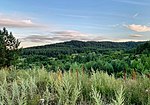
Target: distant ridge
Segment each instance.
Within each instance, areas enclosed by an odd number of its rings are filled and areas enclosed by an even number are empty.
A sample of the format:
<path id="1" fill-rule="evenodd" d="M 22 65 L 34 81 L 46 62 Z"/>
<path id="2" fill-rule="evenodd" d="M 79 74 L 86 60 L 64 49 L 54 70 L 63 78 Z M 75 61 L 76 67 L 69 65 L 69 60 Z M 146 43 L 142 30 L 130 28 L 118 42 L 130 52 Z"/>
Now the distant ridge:
<path id="1" fill-rule="evenodd" d="M 105 41 L 82 41 L 76 40 L 72 40 L 70 41 L 62 42 L 58 43 L 50 44 L 43 45 L 30 47 L 25 48 L 25 49 L 36 48 L 40 48 L 55 47 L 62 47 L 63 45 L 63 48 L 65 44 L 66 46 L 69 45 L 68 47 L 71 46 L 77 47 L 81 47 L 81 45 L 84 46 L 90 46 L 92 45 L 90 44 L 95 44 L 91 46 L 93 46 L 101 47 L 99 46 L 104 47 L 109 47 L 107 48 L 113 47 L 118 48 L 119 47 L 123 47 L 132 48 L 136 46 L 137 45 L 142 44 L 148 41 L 142 41 L 136 42 L 132 41 L 124 42 L 119 42 Z M 115 44 L 111 46 L 106 45 L 109 44 Z"/>
<path id="2" fill-rule="evenodd" d="M 109 50 L 123 50 L 127 49 L 126 50 L 134 48 L 141 44 L 145 43 L 147 41 L 137 42 L 131 42 L 133 41 L 127 42 L 118 42 L 104 41 L 100 42 L 92 41 L 87 41 L 87 42 L 75 40 L 70 40 L 72 41 L 60 42 L 62 43 L 51 44 L 40 46 L 38 46 L 26 48 L 23 49 L 23 55 L 31 55 L 31 54 L 51 56 L 58 56 L 60 54 L 71 54 L 75 53 L 92 52 L 105 52 Z"/>

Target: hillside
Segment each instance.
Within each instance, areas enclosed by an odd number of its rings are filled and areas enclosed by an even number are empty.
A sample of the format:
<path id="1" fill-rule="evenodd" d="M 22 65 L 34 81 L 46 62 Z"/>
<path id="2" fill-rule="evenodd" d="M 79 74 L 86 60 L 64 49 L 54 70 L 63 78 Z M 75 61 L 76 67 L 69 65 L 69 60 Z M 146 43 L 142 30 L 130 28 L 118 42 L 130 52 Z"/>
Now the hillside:
<path id="1" fill-rule="evenodd" d="M 140 54 L 143 53 L 150 53 L 150 41 L 147 41 L 146 43 L 139 45 L 136 49 L 136 53 Z"/>
<path id="2" fill-rule="evenodd" d="M 89 52 L 93 52 L 106 53 L 111 50 L 127 50 L 137 47 L 139 45 L 145 43 L 143 42 L 113 42 L 105 41 L 101 42 L 89 41 L 85 42 L 81 41 L 73 40 L 71 41 L 69 41 L 61 43 L 52 44 L 41 46 L 32 47 L 23 49 L 23 51 L 22 55 L 45 55 L 49 57 L 53 56 L 51 57 L 58 56 L 60 54 L 69 54 L 78 53 Z"/>

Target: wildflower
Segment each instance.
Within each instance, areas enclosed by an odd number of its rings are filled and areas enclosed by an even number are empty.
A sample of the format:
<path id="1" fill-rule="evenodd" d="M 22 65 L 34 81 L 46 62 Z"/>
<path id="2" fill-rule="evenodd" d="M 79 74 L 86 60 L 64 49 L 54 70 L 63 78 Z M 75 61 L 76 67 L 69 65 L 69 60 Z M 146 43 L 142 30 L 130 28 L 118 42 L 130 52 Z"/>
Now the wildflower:
<path id="1" fill-rule="evenodd" d="M 148 92 L 150 90 L 147 89 L 144 91 Z"/>
<path id="2" fill-rule="evenodd" d="M 40 99 L 40 104 L 43 105 L 44 105 L 44 99 Z"/>

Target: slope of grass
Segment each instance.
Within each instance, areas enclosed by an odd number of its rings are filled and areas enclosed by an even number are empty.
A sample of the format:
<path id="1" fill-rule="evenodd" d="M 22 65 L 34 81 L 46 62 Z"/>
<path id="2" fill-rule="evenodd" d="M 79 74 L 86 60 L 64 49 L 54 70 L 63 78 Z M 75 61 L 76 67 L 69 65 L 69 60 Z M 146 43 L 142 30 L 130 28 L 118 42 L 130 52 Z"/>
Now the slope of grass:
<path id="1" fill-rule="evenodd" d="M 111 76 L 106 73 L 100 72 L 94 72 L 89 77 L 89 75 L 82 72 L 75 71 L 73 72 L 71 71 L 62 73 L 61 71 L 55 72 L 47 72 L 47 71 L 43 69 L 26 70 L 13 70 L 4 69 L 0 70 L 0 105 L 37 105 L 41 103 L 41 104 L 48 105 L 80 105 L 107 105 L 105 104 L 114 105 L 150 105 L 150 79 L 144 76 L 140 76 L 135 80 L 133 80 L 129 78 L 125 81 L 121 78 L 116 79 L 112 74 Z"/>

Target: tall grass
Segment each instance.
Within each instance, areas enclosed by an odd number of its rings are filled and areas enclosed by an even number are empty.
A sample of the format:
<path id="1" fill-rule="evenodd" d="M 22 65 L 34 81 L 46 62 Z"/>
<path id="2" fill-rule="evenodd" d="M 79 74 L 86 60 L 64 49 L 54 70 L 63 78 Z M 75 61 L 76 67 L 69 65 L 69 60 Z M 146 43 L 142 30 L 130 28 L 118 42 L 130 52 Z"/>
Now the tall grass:
<path id="1" fill-rule="evenodd" d="M 55 72 L 48 72 L 43 68 L 44 69 L 23 70 L 13 70 L 4 69 L 0 70 L 0 105 L 38 105 L 42 103 L 42 104 L 47 105 L 107 105 L 150 105 L 150 79 L 145 76 L 138 76 L 136 80 L 133 80 L 127 77 L 125 82 L 124 79 L 120 78 L 116 78 L 112 75 L 108 75 L 107 73 L 101 72 L 95 72 L 93 71 L 90 76 L 84 72 L 78 72 L 77 70 L 63 73 L 61 71 Z M 83 70 L 78 70 L 81 71 Z"/>

